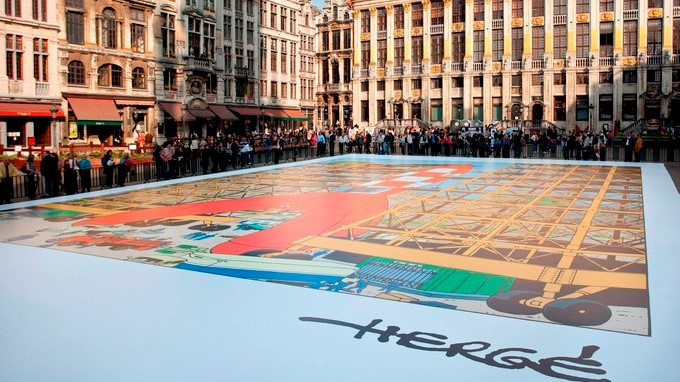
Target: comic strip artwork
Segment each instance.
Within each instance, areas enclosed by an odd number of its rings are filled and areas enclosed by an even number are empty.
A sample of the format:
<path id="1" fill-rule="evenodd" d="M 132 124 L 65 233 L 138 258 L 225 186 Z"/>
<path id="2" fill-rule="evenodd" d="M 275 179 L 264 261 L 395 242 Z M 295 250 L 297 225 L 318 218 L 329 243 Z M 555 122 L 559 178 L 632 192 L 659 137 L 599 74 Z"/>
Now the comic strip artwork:
<path id="1" fill-rule="evenodd" d="M 234 175 L 105 196 L 0 212 L 3 221 L 21 220 L 0 233 L 0 241 L 42 247 L 209 273 L 473 312 L 650 336 L 645 235 L 640 168 L 630 167 L 527 163 L 477 165 L 467 164 L 386 164 L 357 161 L 318 163 Z"/>

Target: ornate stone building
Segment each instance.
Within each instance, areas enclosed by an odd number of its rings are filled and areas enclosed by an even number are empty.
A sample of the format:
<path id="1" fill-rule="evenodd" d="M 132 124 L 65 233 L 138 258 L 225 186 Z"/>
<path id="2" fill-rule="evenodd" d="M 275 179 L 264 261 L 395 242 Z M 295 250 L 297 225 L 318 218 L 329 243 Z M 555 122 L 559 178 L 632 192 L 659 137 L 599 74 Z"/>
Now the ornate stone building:
<path id="1" fill-rule="evenodd" d="M 343 0 L 326 0 L 323 11 L 317 18 L 317 51 L 316 56 L 318 73 L 317 78 L 318 84 L 317 88 L 318 124 L 323 127 L 332 126 L 353 126 L 353 96 L 352 81 L 353 21 L 351 5 L 351 1 Z"/>
<path id="2" fill-rule="evenodd" d="M 58 21 L 59 13 L 44 0 L 9 0 L 0 5 L 0 43 L 6 52 L 0 60 L 0 145 L 12 148 L 18 146 L 24 148 L 29 144 L 56 147 L 60 138 L 59 128 L 64 116 L 63 108 L 59 106 L 61 102 L 58 78 L 59 61 L 57 33 L 59 29 Z"/>
<path id="3" fill-rule="evenodd" d="M 428 0 L 408 2 L 396 1 L 356 0 L 353 6 L 353 115 L 359 126 L 371 126 L 386 118 L 419 118 L 432 125 L 447 126 L 453 120 L 479 120 L 486 124 L 500 120 L 510 122 L 531 121 L 532 126 L 554 123 L 558 128 L 592 127 L 598 130 L 616 125 L 626 126 L 640 119 L 672 119 L 680 123 L 680 2 L 676 0 L 552 0 L 540 1 L 518 0 Z"/>

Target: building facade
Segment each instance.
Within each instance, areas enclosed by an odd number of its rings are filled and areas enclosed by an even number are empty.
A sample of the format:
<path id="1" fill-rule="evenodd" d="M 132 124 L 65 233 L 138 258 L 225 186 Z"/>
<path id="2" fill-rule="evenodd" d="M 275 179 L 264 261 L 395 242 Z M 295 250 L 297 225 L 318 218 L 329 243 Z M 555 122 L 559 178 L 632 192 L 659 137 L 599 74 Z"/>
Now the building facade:
<path id="1" fill-rule="evenodd" d="M 323 11 L 317 18 L 317 52 L 316 56 L 318 72 L 317 77 L 317 103 L 319 107 L 318 120 L 319 126 L 326 128 L 330 126 L 337 127 L 353 126 L 353 103 L 354 99 L 352 85 L 353 29 L 354 23 L 350 0 L 326 0 Z"/>
<path id="2" fill-rule="evenodd" d="M 308 0 L 304 0 L 301 9 L 301 16 L 299 22 L 299 37 L 300 41 L 299 46 L 299 93 L 300 105 L 302 113 L 306 119 L 303 123 L 303 126 L 313 128 L 315 124 L 317 108 L 316 101 L 317 72 L 316 51 L 316 42 L 317 27 L 316 20 L 320 10 Z"/>
<path id="3" fill-rule="evenodd" d="M 496 121 L 547 121 L 565 129 L 592 127 L 597 130 L 631 124 L 640 119 L 671 119 L 680 123 L 680 0 L 552 0 L 540 1 L 518 0 L 427 0 L 411 2 L 366 0 L 356 0 L 353 5 L 353 117 L 361 127 L 372 126 L 382 119 L 419 118 L 434 126 L 448 126 L 452 120 L 478 120 L 486 124 Z"/>
<path id="4" fill-rule="evenodd" d="M 59 132 L 64 116 L 64 110 L 61 106 L 60 90 L 58 81 L 59 73 L 58 34 L 59 28 L 57 11 L 45 0 L 9 0 L 0 5 L 0 41 L 6 53 L 0 63 L 0 144 L 5 147 L 28 146 L 57 146 L 60 136 Z"/>

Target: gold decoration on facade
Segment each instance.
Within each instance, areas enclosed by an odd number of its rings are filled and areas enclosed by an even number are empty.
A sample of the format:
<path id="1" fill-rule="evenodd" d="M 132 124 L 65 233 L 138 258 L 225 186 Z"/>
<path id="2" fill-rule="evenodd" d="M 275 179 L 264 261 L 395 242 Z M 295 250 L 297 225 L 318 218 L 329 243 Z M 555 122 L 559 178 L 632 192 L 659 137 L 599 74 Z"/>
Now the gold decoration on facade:
<path id="1" fill-rule="evenodd" d="M 411 35 L 414 36 L 422 36 L 423 32 L 423 28 L 421 27 L 413 27 L 411 31 Z"/>
<path id="2" fill-rule="evenodd" d="M 396 38 L 400 38 L 404 37 L 404 30 L 402 29 L 396 29 L 395 31 L 394 29 L 393 36 Z"/>
<path id="3" fill-rule="evenodd" d="M 612 21 L 614 18 L 614 12 L 602 12 L 600 15 L 600 21 Z"/>
<path id="4" fill-rule="evenodd" d="M 397 98 L 401 98 L 402 96 L 402 90 L 394 90 L 394 97 Z"/>
<path id="5" fill-rule="evenodd" d="M 360 17 L 361 12 L 357 9 L 356 8 L 353 12 L 354 19 L 359 19 Z"/>
<path id="6" fill-rule="evenodd" d="M 492 71 L 497 71 L 497 72 L 502 70 L 502 63 L 500 62 L 493 62 L 492 65 Z"/>
<path id="7" fill-rule="evenodd" d="M 376 72 L 378 77 L 384 77 L 385 75 L 385 69 L 383 68 L 378 68 Z"/>
<path id="8" fill-rule="evenodd" d="M 560 69 L 564 68 L 565 66 L 565 60 L 563 59 L 558 59 L 553 61 L 553 68 Z"/>
<path id="9" fill-rule="evenodd" d="M 473 29 L 476 30 L 483 30 L 484 28 L 484 21 L 478 20 L 480 21 L 475 21 L 473 24 Z"/>
<path id="10" fill-rule="evenodd" d="M 421 90 L 419 89 L 416 89 L 412 90 L 412 97 L 417 98 L 419 98 L 421 95 Z"/>
<path id="11" fill-rule="evenodd" d="M 377 12 L 377 9 L 374 7 L 369 9 L 370 13 L 371 16 L 375 16 Z"/>
<path id="12" fill-rule="evenodd" d="M 543 26 L 544 24 L 544 17 L 540 16 L 541 17 L 533 17 L 532 20 L 532 25 L 535 26 Z"/>
<path id="13" fill-rule="evenodd" d="M 426 9 L 430 9 L 431 4 L 430 0 L 423 0 L 422 5 L 423 3 L 423 7 L 424 11 Z"/>
<path id="14" fill-rule="evenodd" d="M 403 6 L 405 12 L 410 12 L 411 10 L 411 3 L 404 3 Z"/>
<path id="15" fill-rule="evenodd" d="M 454 23 L 452 24 L 452 28 L 453 32 L 461 32 L 465 30 L 465 24 L 462 22 L 458 22 L 460 23 Z"/>
<path id="16" fill-rule="evenodd" d="M 431 65 L 430 68 L 430 73 L 434 74 L 438 74 L 442 72 L 442 66 L 438 64 L 436 65 Z"/>
<path id="17" fill-rule="evenodd" d="M 625 66 L 633 66 L 637 65 L 637 58 L 633 56 L 634 57 L 624 57 L 622 61 L 622 64 Z"/>
<path id="18" fill-rule="evenodd" d="M 393 14 L 394 10 L 394 6 L 390 4 L 389 4 L 386 6 L 387 14 Z"/>
<path id="19" fill-rule="evenodd" d="M 465 0 L 465 3 L 468 4 L 473 4 L 474 2 L 474 0 Z"/>
<path id="20" fill-rule="evenodd" d="M 362 41 L 370 41 L 370 32 L 363 32 L 362 34 L 361 32 L 360 39 Z"/>
<path id="21" fill-rule="evenodd" d="M 341 29 L 341 25 L 336 22 L 334 22 L 330 25 L 330 29 L 333 30 L 337 30 Z"/>
<path id="22" fill-rule="evenodd" d="M 523 19 L 521 18 L 513 18 L 511 21 L 511 26 L 514 27 L 521 27 L 523 24 Z"/>
<path id="23" fill-rule="evenodd" d="M 576 15 L 576 20 L 578 23 L 582 23 L 589 22 L 590 18 L 590 17 L 589 13 L 580 13 Z"/>
<path id="24" fill-rule="evenodd" d="M 661 18 L 663 14 L 663 9 L 661 8 L 650 8 L 652 9 L 648 9 L 648 18 Z"/>
<path id="25" fill-rule="evenodd" d="M 452 0 L 444 0 L 444 3 L 445 7 L 448 7 L 451 3 Z"/>

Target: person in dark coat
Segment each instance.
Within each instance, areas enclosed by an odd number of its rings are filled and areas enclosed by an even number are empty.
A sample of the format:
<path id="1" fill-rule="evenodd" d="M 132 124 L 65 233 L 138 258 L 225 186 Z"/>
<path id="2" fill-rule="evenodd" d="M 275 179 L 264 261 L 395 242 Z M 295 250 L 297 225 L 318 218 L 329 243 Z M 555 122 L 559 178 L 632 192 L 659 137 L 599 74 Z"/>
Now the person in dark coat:
<path id="1" fill-rule="evenodd" d="M 112 150 L 108 150 L 103 158 L 101 162 L 102 164 L 103 171 L 105 175 L 105 188 L 113 188 L 113 174 L 115 166 L 115 162 L 112 155 L 113 155 Z"/>

